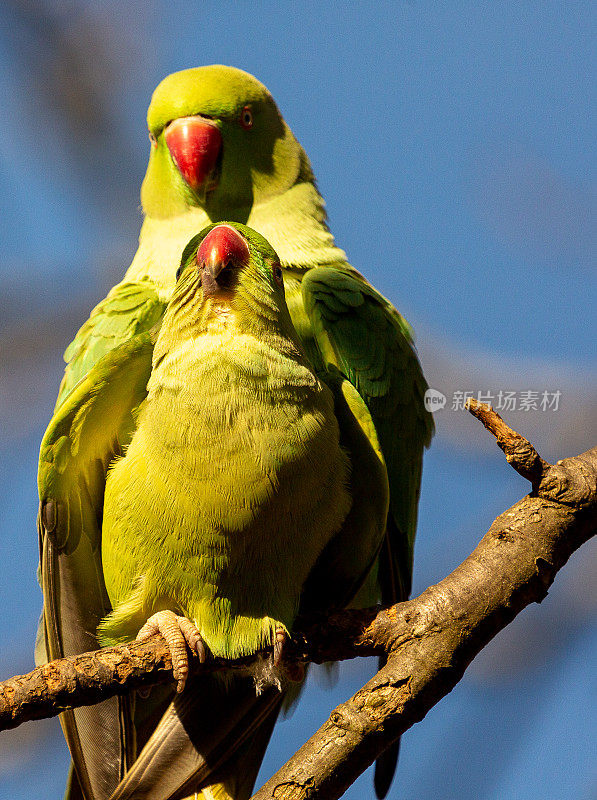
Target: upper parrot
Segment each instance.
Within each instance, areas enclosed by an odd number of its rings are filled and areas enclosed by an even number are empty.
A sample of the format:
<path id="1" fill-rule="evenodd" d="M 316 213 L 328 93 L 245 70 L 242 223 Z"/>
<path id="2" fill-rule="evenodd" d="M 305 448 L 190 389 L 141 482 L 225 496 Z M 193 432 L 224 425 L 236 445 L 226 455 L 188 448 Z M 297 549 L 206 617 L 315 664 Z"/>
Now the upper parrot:
<path id="1" fill-rule="evenodd" d="M 432 438 L 433 422 L 423 403 L 426 384 L 414 348 L 410 327 L 389 301 L 379 294 L 348 262 L 327 228 L 323 200 L 317 189 L 308 157 L 283 119 L 267 89 L 251 75 L 234 68 L 216 65 L 181 71 L 168 76 L 155 90 L 148 112 L 150 159 L 140 195 L 145 216 L 136 255 L 124 278 L 94 310 L 65 353 L 67 365 L 57 405 L 58 410 L 72 388 L 104 354 L 135 335 L 148 330 L 158 322 L 173 291 L 182 249 L 191 236 L 205 225 L 226 219 L 246 223 L 266 237 L 280 257 L 290 317 L 314 372 L 325 381 L 338 372 L 355 388 L 371 415 L 387 467 L 390 490 L 390 504 L 385 540 L 378 564 L 359 599 L 364 605 L 380 600 L 387 605 L 409 596 L 423 451 Z M 379 797 L 387 793 L 395 756 L 388 754 L 375 779 Z"/>
<path id="2" fill-rule="evenodd" d="M 235 658 L 274 643 L 274 667 L 296 614 L 307 577 L 325 547 L 328 571 L 321 585 L 310 579 L 307 593 L 312 605 L 348 603 L 368 573 L 383 541 L 388 505 L 387 475 L 371 418 L 356 390 L 333 368 L 324 382 L 314 374 L 297 336 L 285 302 L 282 271 L 276 253 L 258 233 L 237 223 L 210 226 L 192 239 L 183 255 L 181 271 L 159 329 L 137 334 L 102 357 L 60 405 L 41 445 L 39 479 L 46 631 L 52 658 L 96 635 L 103 645 L 147 636 L 159 629 L 170 646 L 179 691 L 187 680 L 186 644 L 202 655 L 206 645 L 214 655 Z M 247 677 L 198 676 L 174 701 L 169 688 L 67 713 L 62 720 L 85 798 L 173 800 L 199 791 L 205 799 L 248 799 L 283 696 L 272 686 L 260 695 Z M 73 596 L 81 601 L 74 607 L 67 602 Z"/>

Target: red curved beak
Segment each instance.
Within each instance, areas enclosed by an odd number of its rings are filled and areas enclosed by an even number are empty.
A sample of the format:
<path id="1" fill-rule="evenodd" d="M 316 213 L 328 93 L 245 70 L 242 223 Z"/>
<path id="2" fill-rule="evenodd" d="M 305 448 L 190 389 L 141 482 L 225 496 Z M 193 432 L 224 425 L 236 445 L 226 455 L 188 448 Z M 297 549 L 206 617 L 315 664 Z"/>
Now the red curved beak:
<path id="1" fill-rule="evenodd" d="M 250 252 L 247 242 L 241 234 L 230 226 L 224 224 L 217 226 L 210 231 L 202 242 L 197 253 L 197 265 L 202 275 L 202 285 L 204 296 L 216 296 L 224 293 L 231 288 L 231 281 L 235 279 L 229 272 L 225 272 L 226 268 L 242 267 L 248 265 L 250 258 Z"/>
<path id="2" fill-rule="evenodd" d="M 222 136 L 216 125 L 209 120 L 195 116 L 176 119 L 170 123 L 165 132 L 165 141 L 172 157 L 184 180 L 194 191 L 211 188 L 209 184 L 213 175 L 222 144 Z"/>

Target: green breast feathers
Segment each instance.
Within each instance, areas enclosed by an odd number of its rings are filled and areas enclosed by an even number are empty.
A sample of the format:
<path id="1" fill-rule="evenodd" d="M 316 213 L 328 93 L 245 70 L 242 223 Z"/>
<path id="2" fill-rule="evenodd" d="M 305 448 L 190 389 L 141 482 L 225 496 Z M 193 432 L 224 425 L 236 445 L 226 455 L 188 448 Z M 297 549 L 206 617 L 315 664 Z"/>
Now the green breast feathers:
<path id="1" fill-rule="evenodd" d="M 103 563 L 107 589 L 115 610 L 100 627 L 105 642 L 132 639 L 151 613 L 167 608 L 193 620 L 206 644 L 217 655 L 236 657 L 270 643 L 277 624 L 291 628 L 303 583 L 324 546 L 339 529 L 349 509 L 347 458 L 340 446 L 332 394 L 309 370 L 285 318 L 271 302 L 263 280 L 241 276 L 229 300 L 205 300 L 197 286 L 197 269 L 183 276 L 156 343 L 148 395 L 138 412 L 137 427 L 125 456 L 116 462 L 107 476 L 102 543 Z M 263 303 L 268 316 L 246 307 L 255 302 Z"/>

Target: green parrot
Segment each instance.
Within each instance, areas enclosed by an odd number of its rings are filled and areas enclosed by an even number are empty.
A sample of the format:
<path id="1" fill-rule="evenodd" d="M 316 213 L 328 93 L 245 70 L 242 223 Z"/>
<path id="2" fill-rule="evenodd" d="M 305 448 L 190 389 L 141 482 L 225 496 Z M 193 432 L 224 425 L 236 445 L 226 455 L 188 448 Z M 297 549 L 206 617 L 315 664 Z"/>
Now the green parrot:
<path id="1" fill-rule="evenodd" d="M 118 344 L 97 362 L 62 402 L 41 444 L 39 479 L 47 637 L 52 658 L 77 645 L 77 637 L 111 644 L 162 632 L 171 650 L 179 694 L 167 687 L 64 713 L 63 724 L 77 770 L 78 788 L 85 798 L 164 800 L 198 795 L 206 800 L 248 799 L 282 699 L 275 670 L 303 596 L 312 607 L 349 603 L 373 566 L 384 537 L 389 500 L 387 473 L 371 416 L 354 386 L 332 365 L 323 380 L 314 373 L 291 320 L 284 293 L 282 268 L 274 249 L 254 230 L 237 223 L 213 224 L 192 239 L 184 251 L 178 278 L 161 323 Z M 234 659 L 274 643 L 273 672 L 251 677 L 188 676 L 187 646 L 204 658 L 206 647 L 215 655 Z M 336 566 L 336 575 L 313 583 L 319 557 Z M 64 601 L 71 593 L 79 600 L 71 608 Z M 265 690 L 257 694 L 255 679 Z"/>
<path id="2" fill-rule="evenodd" d="M 393 603 L 409 597 L 423 450 L 430 442 L 434 424 L 422 401 L 427 386 L 418 361 L 409 324 L 347 261 L 344 252 L 335 246 L 308 157 L 281 116 L 268 90 L 252 76 L 238 69 L 217 65 L 180 71 L 166 78 L 155 90 L 148 112 L 150 159 L 141 192 L 144 219 L 136 255 L 122 282 L 95 308 L 65 353 L 67 364 L 56 407 L 57 414 L 75 386 L 107 353 L 154 327 L 161 319 L 175 286 L 181 251 L 194 233 L 210 223 L 226 220 L 247 224 L 264 236 L 279 255 L 290 317 L 315 375 L 332 386 L 331 376 L 341 376 L 364 403 L 373 422 L 387 470 L 390 493 L 386 532 L 379 556 L 354 604 Z M 45 583 L 57 583 L 47 614 L 59 617 L 66 612 L 86 615 L 85 607 L 102 608 L 101 565 L 81 541 L 42 568 Z M 307 583 L 304 605 L 311 608 L 310 598 L 318 597 L 327 608 L 322 585 L 328 585 L 325 551 Z M 375 784 L 379 798 L 386 795 L 395 767 L 397 748 L 390 748 L 377 763 Z M 56 634 L 60 652 L 72 653 L 93 647 L 93 636 L 75 637 L 67 631 L 67 623 Z M 92 597 L 77 582 L 76 574 L 87 557 L 98 574 L 97 597 Z M 68 571 L 74 588 L 67 597 L 56 578 L 47 572 Z M 41 636 L 38 659 L 42 660 L 51 653 Z M 41 540 L 45 536 L 41 517 Z"/>

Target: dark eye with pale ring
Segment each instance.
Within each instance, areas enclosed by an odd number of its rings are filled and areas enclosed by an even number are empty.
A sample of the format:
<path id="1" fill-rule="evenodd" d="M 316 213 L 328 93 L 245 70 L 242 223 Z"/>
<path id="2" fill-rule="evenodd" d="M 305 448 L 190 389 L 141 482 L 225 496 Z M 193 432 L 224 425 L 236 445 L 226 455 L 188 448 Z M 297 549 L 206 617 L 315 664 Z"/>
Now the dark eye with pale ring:
<path id="1" fill-rule="evenodd" d="M 283 277 L 282 270 L 280 266 L 281 265 L 275 265 L 273 268 L 273 274 L 275 281 L 280 285 L 284 284 L 283 283 Z"/>
<path id="2" fill-rule="evenodd" d="M 243 128 L 250 129 L 253 125 L 253 116 L 251 108 L 249 105 L 243 107 L 240 117 L 240 122 Z"/>
<path id="3" fill-rule="evenodd" d="M 177 269 L 175 279 L 177 283 L 182 273 L 184 269 L 184 265 L 182 265 Z"/>
<path id="4" fill-rule="evenodd" d="M 157 145 L 157 139 L 154 134 L 150 131 L 149 132 L 149 139 L 153 148 L 154 147 Z"/>

